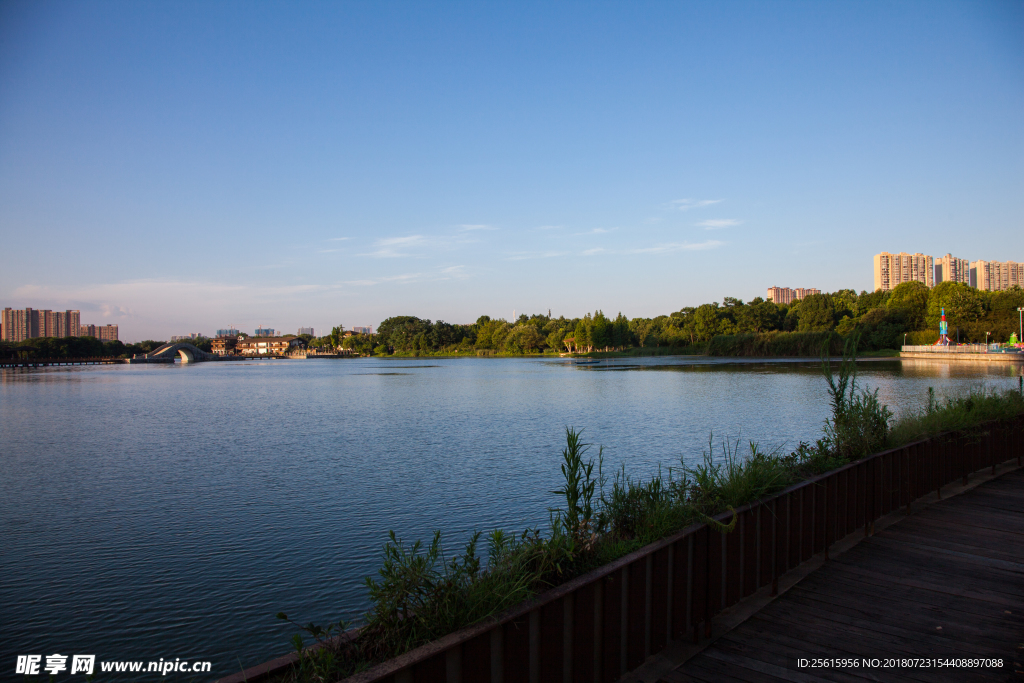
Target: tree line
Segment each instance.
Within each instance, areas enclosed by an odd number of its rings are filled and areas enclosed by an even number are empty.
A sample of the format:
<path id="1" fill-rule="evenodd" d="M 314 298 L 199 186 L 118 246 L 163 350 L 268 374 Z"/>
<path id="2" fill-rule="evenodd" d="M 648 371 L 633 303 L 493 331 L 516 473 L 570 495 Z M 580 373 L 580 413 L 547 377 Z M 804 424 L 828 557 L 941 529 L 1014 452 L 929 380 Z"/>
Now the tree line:
<path id="1" fill-rule="evenodd" d="M 472 324 L 454 324 L 409 316 L 394 316 L 380 323 L 376 334 L 343 337 L 344 329 L 339 326 L 325 340 L 337 340 L 342 348 L 350 348 L 365 355 L 498 353 L 514 355 L 559 352 L 619 351 L 634 348 L 706 348 L 716 336 L 792 334 L 823 338 L 821 333 L 835 333 L 844 338 L 858 332 L 862 350 L 897 349 L 903 344 L 931 344 L 937 340 L 941 310 L 945 308 L 951 338 L 963 342 L 1006 341 L 1018 328 L 1018 307 L 1024 306 L 1024 291 L 1019 287 L 997 292 L 982 291 L 962 283 L 944 282 L 932 288 L 918 282 L 903 283 L 890 291 L 858 292 L 848 289 L 812 295 L 791 304 L 777 304 L 759 297 L 747 302 L 731 297 L 651 318 L 627 318 L 620 312 L 613 318 L 599 310 L 579 318 L 551 317 L 543 314 L 521 315 L 516 320 L 494 319 L 485 315 Z"/>
<path id="2" fill-rule="evenodd" d="M 340 325 L 321 337 L 300 335 L 310 347 L 324 349 L 349 348 L 363 355 L 422 354 L 505 354 L 512 355 L 564 352 L 620 351 L 630 349 L 671 349 L 728 353 L 728 341 L 746 335 L 745 348 L 761 349 L 765 353 L 792 347 L 794 355 L 809 353 L 833 332 L 844 338 L 858 332 L 861 350 L 897 349 L 903 344 L 930 344 L 936 342 L 941 311 L 945 307 L 950 337 L 961 342 L 1007 341 L 1019 327 L 1018 307 L 1024 307 L 1024 290 L 1018 287 L 996 292 L 982 291 L 962 283 L 944 282 L 932 288 L 918 282 L 908 282 L 890 291 L 859 292 L 848 289 L 813 295 L 787 305 L 757 297 L 748 302 L 733 297 L 651 318 L 628 318 L 620 312 L 613 318 L 598 310 L 579 318 L 521 315 L 513 321 L 481 315 L 473 324 L 455 324 L 409 316 L 391 317 L 381 323 L 375 334 L 350 334 Z M 149 340 L 133 344 L 100 341 L 94 337 L 36 338 L 22 342 L 0 342 L 0 357 L 77 357 L 100 356 L 128 357 L 152 351 L 165 342 Z M 202 338 L 190 342 L 209 352 L 211 340 Z M 786 336 L 787 344 L 768 343 Z M 755 335 L 757 343 L 751 345 L 749 335 Z"/>
<path id="3" fill-rule="evenodd" d="M 10 359 L 21 358 L 72 358 L 103 357 L 126 358 L 136 354 L 143 354 L 152 351 L 166 342 L 149 340 L 132 344 L 126 344 L 118 340 L 112 341 L 103 341 L 91 336 L 54 338 L 46 337 L 30 339 L 18 342 L 0 341 L 0 358 Z"/>

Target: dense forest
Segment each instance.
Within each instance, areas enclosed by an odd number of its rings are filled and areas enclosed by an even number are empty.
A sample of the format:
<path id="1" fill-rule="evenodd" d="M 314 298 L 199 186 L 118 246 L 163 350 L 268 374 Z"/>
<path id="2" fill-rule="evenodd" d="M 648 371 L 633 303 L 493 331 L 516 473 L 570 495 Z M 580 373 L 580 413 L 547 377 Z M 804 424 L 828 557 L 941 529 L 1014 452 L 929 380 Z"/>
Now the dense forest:
<path id="1" fill-rule="evenodd" d="M 346 336 L 339 326 L 328 336 L 313 341 L 314 345 L 331 343 L 367 354 L 528 354 L 559 351 L 579 352 L 637 350 L 654 352 L 671 350 L 719 355 L 816 355 L 824 342 L 841 347 L 842 339 L 859 332 L 861 350 L 897 349 L 903 344 L 932 344 L 937 340 L 941 308 L 945 308 L 951 337 L 962 342 L 984 342 L 988 331 L 990 340 L 1005 342 L 1018 328 L 1018 307 L 1024 306 L 1024 290 L 1018 287 L 1002 292 L 986 292 L 960 283 L 944 282 L 930 289 L 920 282 L 903 283 L 890 292 L 857 292 L 848 290 L 812 295 L 790 305 L 778 305 L 758 297 L 747 303 L 733 297 L 656 317 L 627 319 L 621 312 L 613 318 L 600 311 L 573 319 L 526 314 L 513 321 L 482 316 L 474 323 L 460 325 L 408 316 L 391 317 L 381 323 L 376 334 Z"/>
<path id="2" fill-rule="evenodd" d="M 778 305 L 759 297 L 747 302 L 731 297 L 652 318 L 627 318 L 620 312 L 613 318 L 599 310 L 580 318 L 520 315 L 514 322 L 482 316 L 473 324 L 454 324 L 408 316 L 391 317 L 381 323 L 375 335 L 349 334 L 340 325 L 323 337 L 302 336 L 312 348 L 350 348 L 364 355 L 490 354 L 515 355 L 560 352 L 628 351 L 632 353 L 708 353 L 714 355 L 817 355 L 826 342 L 835 351 L 841 350 L 843 339 L 858 332 L 862 351 L 897 349 L 903 344 L 932 344 L 937 340 L 940 311 L 945 308 L 951 338 L 964 342 L 994 341 L 1006 342 L 1019 326 L 1018 307 L 1024 307 L 1024 290 L 1018 287 L 999 292 L 982 291 L 960 283 L 944 282 L 930 289 L 920 282 L 899 284 L 892 292 L 856 292 L 848 290 L 812 295 L 790 305 Z M 0 342 L 0 357 L 74 357 L 105 356 L 126 357 L 151 351 L 164 342 L 148 341 L 127 345 L 119 341 L 104 343 L 92 337 L 34 339 L 22 342 Z M 208 352 L 211 342 L 203 337 L 192 342 Z"/>

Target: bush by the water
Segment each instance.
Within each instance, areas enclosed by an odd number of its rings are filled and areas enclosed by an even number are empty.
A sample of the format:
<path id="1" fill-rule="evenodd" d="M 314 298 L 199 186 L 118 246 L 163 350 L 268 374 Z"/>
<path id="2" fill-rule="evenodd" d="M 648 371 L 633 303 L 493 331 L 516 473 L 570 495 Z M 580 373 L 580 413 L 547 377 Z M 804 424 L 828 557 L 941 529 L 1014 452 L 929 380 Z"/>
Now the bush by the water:
<path id="1" fill-rule="evenodd" d="M 824 348 L 831 356 L 842 352 L 844 340 L 837 334 L 830 332 L 766 332 L 753 334 L 719 335 L 714 337 L 708 345 L 707 354 L 714 356 L 820 356 Z"/>

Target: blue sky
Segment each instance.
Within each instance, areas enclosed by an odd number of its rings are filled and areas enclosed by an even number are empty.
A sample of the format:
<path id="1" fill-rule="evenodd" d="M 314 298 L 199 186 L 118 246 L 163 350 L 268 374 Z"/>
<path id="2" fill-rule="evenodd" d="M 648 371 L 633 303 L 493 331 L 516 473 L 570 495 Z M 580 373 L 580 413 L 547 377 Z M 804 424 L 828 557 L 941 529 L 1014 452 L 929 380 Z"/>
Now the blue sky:
<path id="1" fill-rule="evenodd" d="M 575 317 L 591 309 L 647 317 L 726 297 L 763 297 L 767 286 L 871 289 L 871 255 L 884 250 L 1024 262 L 1024 2 L 486 3 L 0 2 L 0 230 L 4 242 L 0 306 L 82 309 L 83 322 L 119 323 L 123 340 L 262 325 L 293 333 L 299 326 L 375 325 L 388 316 L 408 314 L 455 322 L 541 311 Z"/>

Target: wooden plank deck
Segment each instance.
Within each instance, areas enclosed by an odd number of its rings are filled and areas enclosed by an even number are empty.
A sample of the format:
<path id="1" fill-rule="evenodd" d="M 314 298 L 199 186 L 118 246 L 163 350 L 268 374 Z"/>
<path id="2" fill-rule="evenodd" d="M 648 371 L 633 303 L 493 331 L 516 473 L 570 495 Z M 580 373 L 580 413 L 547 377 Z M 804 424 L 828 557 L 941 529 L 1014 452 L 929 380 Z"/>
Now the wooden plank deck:
<path id="1" fill-rule="evenodd" d="M 760 683 L 838 681 L 854 683 L 865 681 L 957 682 L 972 681 L 1024 681 L 1024 470 L 1017 469 L 954 497 L 932 505 L 869 538 L 817 570 L 745 622 L 660 679 L 661 683 L 720 682 Z M 961 667 L 923 668 L 864 666 L 864 660 L 896 658 L 1002 659 L 1002 667 L 974 668 Z M 861 665 L 841 668 L 813 668 L 799 665 L 800 658 L 855 658 Z"/>

